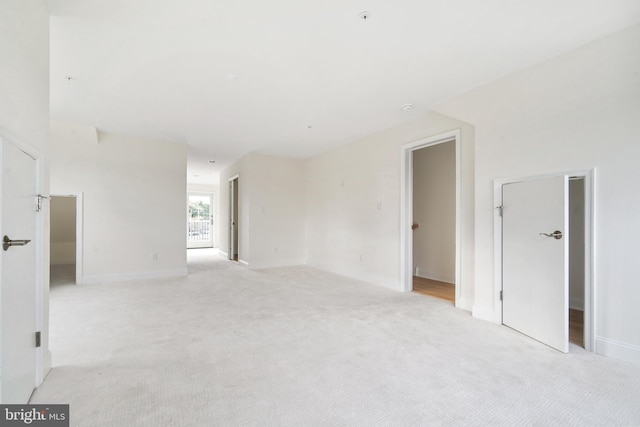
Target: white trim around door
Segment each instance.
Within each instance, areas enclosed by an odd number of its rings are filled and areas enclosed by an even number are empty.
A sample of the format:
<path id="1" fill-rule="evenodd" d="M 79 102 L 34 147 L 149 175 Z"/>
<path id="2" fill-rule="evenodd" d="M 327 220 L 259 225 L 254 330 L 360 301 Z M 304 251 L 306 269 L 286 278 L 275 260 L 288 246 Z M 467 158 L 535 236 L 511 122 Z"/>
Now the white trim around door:
<path id="1" fill-rule="evenodd" d="M 400 209 L 400 291 L 409 292 L 413 289 L 413 232 L 411 228 L 413 213 L 413 152 L 417 150 L 442 143 L 455 141 L 456 177 L 455 192 L 456 214 L 455 225 L 456 229 L 455 236 L 455 292 L 456 306 L 462 300 L 461 295 L 461 213 L 460 209 L 461 201 L 461 132 L 459 128 L 451 131 L 413 142 L 401 146 L 401 189 L 400 194 L 401 198 Z"/>

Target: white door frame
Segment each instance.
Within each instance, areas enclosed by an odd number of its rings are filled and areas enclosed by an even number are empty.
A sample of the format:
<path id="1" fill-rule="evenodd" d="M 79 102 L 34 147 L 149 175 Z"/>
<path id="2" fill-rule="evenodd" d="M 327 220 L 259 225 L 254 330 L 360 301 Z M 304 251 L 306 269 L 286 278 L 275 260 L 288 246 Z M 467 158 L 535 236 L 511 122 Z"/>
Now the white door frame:
<path id="1" fill-rule="evenodd" d="M 502 288 L 502 219 L 501 215 L 502 197 L 502 185 L 514 183 L 566 175 L 570 177 L 580 177 L 584 179 L 585 189 L 585 239 L 584 270 L 585 290 L 584 315 L 584 349 L 591 352 L 595 351 L 595 320 L 596 278 L 595 273 L 596 259 L 595 238 L 596 234 L 595 207 L 595 187 L 596 169 L 589 170 L 577 170 L 532 176 L 507 178 L 494 180 L 494 300 L 494 322 L 502 325 L 502 302 L 500 298 L 500 292 Z"/>
<path id="2" fill-rule="evenodd" d="M 45 331 L 45 323 L 48 323 L 48 319 L 44 320 L 44 307 L 45 303 L 44 290 L 44 269 L 45 249 L 44 234 L 45 226 L 44 215 L 36 214 L 36 228 L 35 232 L 36 256 L 35 311 L 35 325 L 37 331 Z M 13 145 L 35 160 L 36 178 L 36 194 L 41 194 L 43 185 L 43 176 L 42 159 L 40 151 L 28 144 L 13 136 L 7 135 L 5 131 L 5 135 L 0 134 L 0 145 L 9 144 Z M 48 336 L 42 336 L 41 341 L 42 345 L 35 348 L 35 387 L 39 386 L 42 382 L 46 374 L 45 369 L 45 348 L 48 342 Z M 0 221 L 0 235 L 4 235 L 4 230 L 2 230 L 2 221 Z M 3 201 L 3 195 L 0 190 L 0 206 Z M 36 199 L 34 196 L 34 210 L 36 206 Z M 0 334 L 3 327 L 0 320 Z M 46 304 L 48 307 L 48 296 L 47 294 Z M 1 360 L 0 361 L 0 370 L 2 369 Z M 2 267 L 0 260 L 0 270 Z"/>
<path id="3" fill-rule="evenodd" d="M 75 225 L 76 231 L 76 262 L 75 281 L 76 285 L 81 285 L 83 282 L 83 212 L 83 192 L 75 194 L 51 194 L 50 197 L 76 197 L 76 203 L 75 209 L 76 217 L 76 221 Z M 49 212 L 49 218 L 50 216 L 50 210 Z"/>
<path id="4" fill-rule="evenodd" d="M 411 227 L 413 220 L 413 152 L 420 149 L 446 142 L 455 141 L 455 159 L 456 169 L 455 198 L 456 202 L 455 261 L 455 301 L 457 306 L 461 301 L 461 213 L 460 209 L 461 193 L 461 151 L 460 128 L 451 131 L 406 144 L 401 146 L 401 166 L 400 237 L 400 291 L 409 292 L 413 289 L 413 231 Z"/>

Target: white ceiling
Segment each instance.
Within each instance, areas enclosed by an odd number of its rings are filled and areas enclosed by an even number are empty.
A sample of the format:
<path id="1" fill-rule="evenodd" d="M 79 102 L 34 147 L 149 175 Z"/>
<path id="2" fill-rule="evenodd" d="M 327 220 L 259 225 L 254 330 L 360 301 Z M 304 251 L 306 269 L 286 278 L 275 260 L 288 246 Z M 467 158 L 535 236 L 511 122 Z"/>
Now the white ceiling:
<path id="1" fill-rule="evenodd" d="M 48 0 L 51 17 L 51 118 L 93 125 L 101 130 L 189 144 L 189 182 L 211 183 L 216 180 L 216 172 L 250 151 L 293 157 L 308 157 L 369 134 L 419 117 L 435 104 L 616 31 L 640 22 L 640 0 L 324 0 L 311 2 L 299 0 Z M 415 109 L 406 113 L 400 106 L 414 103 Z M 359 17 L 362 11 L 371 12 L 366 22 Z"/>

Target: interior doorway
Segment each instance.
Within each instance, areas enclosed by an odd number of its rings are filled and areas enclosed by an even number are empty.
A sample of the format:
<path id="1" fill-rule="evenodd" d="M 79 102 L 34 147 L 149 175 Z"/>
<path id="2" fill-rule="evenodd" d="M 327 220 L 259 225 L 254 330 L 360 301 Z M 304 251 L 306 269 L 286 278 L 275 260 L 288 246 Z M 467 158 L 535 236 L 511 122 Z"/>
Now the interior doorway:
<path id="1" fill-rule="evenodd" d="M 417 291 L 425 280 L 431 280 L 431 284 L 445 290 L 448 296 L 453 287 L 453 298 L 448 297 L 455 305 L 461 301 L 461 261 L 461 225 L 460 204 L 461 172 L 460 129 L 451 131 L 401 146 L 401 236 L 401 257 L 400 276 L 401 290 L 407 292 L 414 291 L 414 277 L 418 278 L 415 287 Z M 446 185 L 438 186 L 436 182 L 438 178 L 426 176 L 424 180 L 431 185 L 436 193 L 445 193 L 448 205 L 446 210 L 448 235 L 446 255 L 446 268 L 441 268 L 445 258 L 433 259 L 443 254 L 433 255 L 438 251 L 430 250 L 430 255 L 423 256 L 423 249 L 432 244 L 423 242 L 419 252 L 414 245 L 414 238 L 419 246 L 423 236 L 416 238 L 417 232 L 429 236 L 429 231 L 436 235 L 440 232 L 436 230 L 438 222 L 442 222 L 442 213 L 430 213 L 424 208 L 424 218 L 419 205 L 422 201 L 419 189 L 424 186 L 416 182 L 414 159 L 424 156 L 430 157 L 428 147 L 435 147 L 435 151 L 448 151 L 453 160 L 448 167 L 447 181 L 453 181 Z M 419 279 L 425 275 L 428 279 Z M 419 172 L 418 179 L 423 179 Z M 440 268 L 435 266 L 441 264 Z"/>
<path id="2" fill-rule="evenodd" d="M 213 194 L 209 193 L 189 193 L 187 204 L 187 249 L 200 248 L 210 248 L 214 247 L 214 243 L 213 239 L 214 233 L 213 204 Z"/>
<path id="3" fill-rule="evenodd" d="M 228 255 L 230 260 L 237 262 L 239 261 L 239 185 L 239 176 L 235 176 L 229 179 L 229 250 Z"/>
<path id="4" fill-rule="evenodd" d="M 581 176 L 569 177 L 569 302 L 569 342 L 584 348 L 584 322 L 585 300 L 585 217 L 585 178 Z"/>
<path id="5" fill-rule="evenodd" d="M 51 195 L 50 201 L 50 285 L 54 286 L 65 284 L 80 284 L 82 275 L 81 214 L 81 195 Z"/>
<path id="6" fill-rule="evenodd" d="M 497 321 L 554 348 L 566 353 L 570 342 L 592 352 L 594 347 L 592 265 L 594 264 L 592 246 L 593 220 L 593 171 L 581 171 L 542 176 L 496 181 L 496 225 L 495 229 L 496 247 L 496 295 Z"/>
<path id="7" fill-rule="evenodd" d="M 412 256 L 413 268 L 412 291 L 445 300 L 455 304 L 456 198 L 456 158 L 455 140 L 452 139 L 417 149 L 412 152 L 413 172 L 413 220 L 412 224 L 413 236 Z"/>

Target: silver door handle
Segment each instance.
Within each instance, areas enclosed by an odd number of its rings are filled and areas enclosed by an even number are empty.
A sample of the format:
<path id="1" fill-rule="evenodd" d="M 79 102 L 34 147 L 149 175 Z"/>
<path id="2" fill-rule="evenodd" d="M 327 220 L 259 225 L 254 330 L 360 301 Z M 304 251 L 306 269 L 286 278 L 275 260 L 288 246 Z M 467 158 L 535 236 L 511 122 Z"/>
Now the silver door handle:
<path id="1" fill-rule="evenodd" d="M 8 251 L 9 247 L 16 246 L 24 246 L 30 242 L 32 240 L 11 240 L 6 234 L 3 238 L 3 247 L 4 251 Z"/>
<path id="2" fill-rule="evenodd" d="M 557 230 L 550 234 L 546 233 L 539 233 L 539 235 L 543 235 L 547 237 L 552 237 L 558 240 L 562 238 L 563 237 L 563 233 L 561 231 Z"/>

